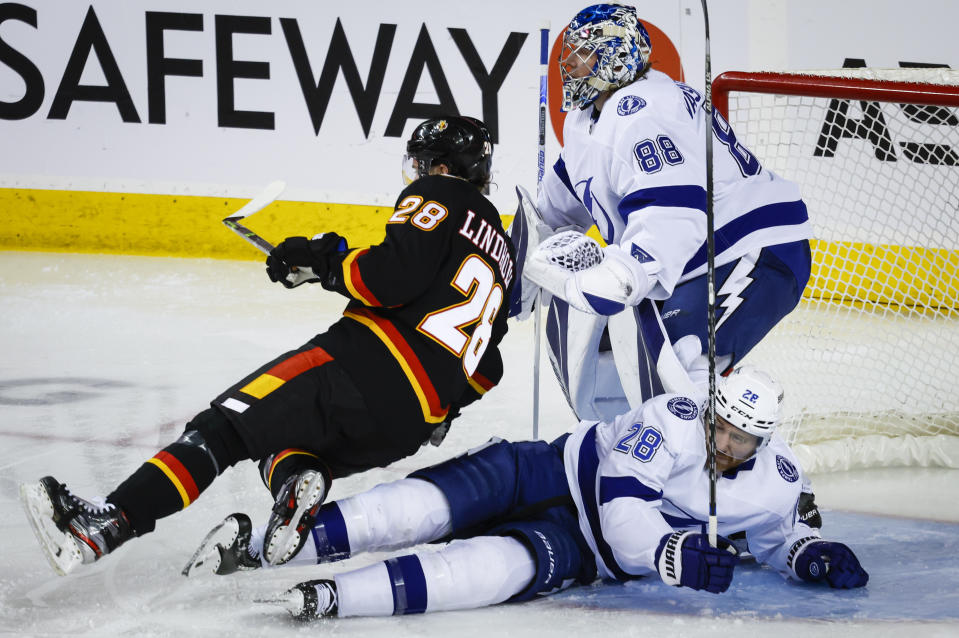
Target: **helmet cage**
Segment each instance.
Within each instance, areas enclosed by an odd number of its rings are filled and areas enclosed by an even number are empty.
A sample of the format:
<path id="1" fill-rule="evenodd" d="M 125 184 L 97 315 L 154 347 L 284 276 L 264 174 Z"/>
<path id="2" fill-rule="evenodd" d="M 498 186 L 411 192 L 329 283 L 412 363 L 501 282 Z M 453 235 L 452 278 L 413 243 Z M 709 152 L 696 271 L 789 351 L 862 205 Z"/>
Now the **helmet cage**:
<path id="1" fill-rule="evenodd" d="M 563 90 L 562 110 L 567 112 L 577 108 L 584 108 L 594 102 L 601 92 L 618 88 L 630 83 L 644 71 L 649 63 L 651 52 L 650 40 L 647 32 L 636 16 L 634 8 L 612 4 L 601 4 L 588 7 L 575 16 L 565 31 L 559 61 Z M 575 56 L 582 63 L 588 64 L 591 68 L 588 74 L 574 78 L 568 67 Z"/>

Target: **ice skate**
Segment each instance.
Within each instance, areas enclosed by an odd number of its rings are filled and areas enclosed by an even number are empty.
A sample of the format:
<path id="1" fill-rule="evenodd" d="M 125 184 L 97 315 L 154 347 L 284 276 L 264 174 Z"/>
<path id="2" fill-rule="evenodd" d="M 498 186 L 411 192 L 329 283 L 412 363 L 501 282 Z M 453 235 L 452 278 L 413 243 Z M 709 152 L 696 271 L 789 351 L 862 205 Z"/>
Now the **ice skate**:
<path id="1" fill-rule="evenodd" d="M 312 580 L 298 584 L 274 600 L 260 600 L 259 602 L 277 604 L 285 608 L 294 619 L 301 621 L 309 621 L 327 617 L 335 617 L 338 611 L 336 586 L 333 580 Z"/>
<path id="2" fill-rule="evenodd" d="M 61 575 L 68 574 L 81 564 L 91 564 L 135 535 L 124 512 L 112 503 L 86 501 L 71 494 L 64 485 L 48 475 L 36 483 L 20 485 L 20 491 L 22 504 L 43 552 L 56 572 Z"/>
<path id="3" fill-rule="evenodd" d="M 209 573 L 220 575 L 232 574 L 238 571 L 251 571 L 261 567 L 260 558 L 250 546 L 252 527 L 250 519 L 245 513 L 234 513 L 226 518 L 208 533 L 181 573 L 188 577 Z"/>
<path id="4" fill-rule="evenodd" d="M 317 513 L 327 493 L 327 482 L 322 474 L 315 470 L 306 470 L 288 478 L 280 489 L 266 529 L 263 550 L 266 561 L 272 565 L 279 565 L 287 562 L 301 549 L 312 528 Z"/>

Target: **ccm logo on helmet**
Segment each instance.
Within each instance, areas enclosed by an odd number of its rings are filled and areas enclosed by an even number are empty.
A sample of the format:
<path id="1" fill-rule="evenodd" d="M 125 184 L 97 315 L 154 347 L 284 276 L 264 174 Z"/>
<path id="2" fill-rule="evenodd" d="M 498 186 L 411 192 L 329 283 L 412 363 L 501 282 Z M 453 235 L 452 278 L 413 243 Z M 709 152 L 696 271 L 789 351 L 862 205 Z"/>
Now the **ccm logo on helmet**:
<path id="1" fill-rule="evenodd" d="M 747 412 L 740 408 L 735 405 L 732 405 L 728 407 L 733 411 L 745 417 L 750 418 L 753 416 L 748 412 Z"/>

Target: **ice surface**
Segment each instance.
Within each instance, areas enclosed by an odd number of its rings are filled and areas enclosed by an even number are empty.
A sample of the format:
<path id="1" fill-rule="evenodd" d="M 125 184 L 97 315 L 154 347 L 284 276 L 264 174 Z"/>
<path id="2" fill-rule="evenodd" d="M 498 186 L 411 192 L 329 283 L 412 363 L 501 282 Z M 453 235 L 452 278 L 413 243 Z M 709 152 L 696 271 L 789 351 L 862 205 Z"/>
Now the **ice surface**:
<path id="1" fill-rule="evenodd" d="M 840 592 L 785 583 L 778 575 L 754 565 L 739 569 L 730 592 L 719 596 L 666 587 L 654 579 L 618 585 L 597 584 L 528 603 L 461 612 L 379 619 L 340 619 L 306 627 L 290 622 L 284 612 L 252 603 L 300 581 L 367 564 L 382 556 L 361 556 L 334 566 L 299 566 L 219 578 L 185 580 L 179 571 L 208 529 L 232 511 L 246 511 L 261 519 L 272 503 L 250 462 L 230 469 L 188 510 L 160 522 L 155 533 L 127 544 L 105 560 L 66 577 L 57 577 L 40 553 L 17 499 L 17 484 L 51 473 L 83 497 L 102 495 L 180 433 L 185 422 L 225 388 L 281 352 L 295 348 L 336 319 L 344 303 L 339 296 L 312 286 L 287 290 L 268 281 L 260 265 L 247 262 L 12 252 L 0 252 L 0 634 L 23 636 L 76 635 L 95 636 L 272 635 L 457 635 L 694 636 L 766 635 L 785 632 L 827 632 L 831 637 L 896 635 L 959 636 L 959 470 L 875 470 L 814 476 L 814 487 L 826 521 L 824 534 L 852 545 L 873 577 L 867 590 Z M 441 448 L 428 448 L 385 469 L 339 481 L 333 486 L 332 498 L 358 491 L 451 456 L 497 435 L 517 441 L 531 436 L 532 322 L 512 323 L 504 345 L 506 379 L 483 400 L 466 410 Z M 540 435 L 551 440 L 575 423 L 542 354 Z"/>

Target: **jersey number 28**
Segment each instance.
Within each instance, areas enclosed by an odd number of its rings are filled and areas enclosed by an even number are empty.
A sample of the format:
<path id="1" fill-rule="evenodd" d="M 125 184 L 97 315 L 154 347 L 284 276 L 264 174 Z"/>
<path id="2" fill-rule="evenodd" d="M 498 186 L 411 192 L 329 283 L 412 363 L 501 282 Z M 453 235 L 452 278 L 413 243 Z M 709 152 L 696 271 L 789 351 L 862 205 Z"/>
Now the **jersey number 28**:
<path id="1" fill-rule="evenodd" d="M 467 297 L 465 301 L 428 314 L 419 324 L 418 329 L 432 338 L 458 357 L 462 357 L 464 370 L 468 376 L 472 376 L 489 344 L 495 318 L 502 304 L 504 294 L 502 286 L 496 282 L 495 275 L 491 267 L 476 254 L 466 257 L 450 285 Z M 463 329 L 477 323 L 471 335 L 467 334 Z"/>
<path id="2" fill-rule="evenodd" d="M 631 425 L 629 432 L 618 441 L 613 449 L 624 454 L 630 454 L 638 460 L 645 463 L 651 460 L 663 442 L 663 435 L 653 426 L 644 426 L 642 422 Z"/>

